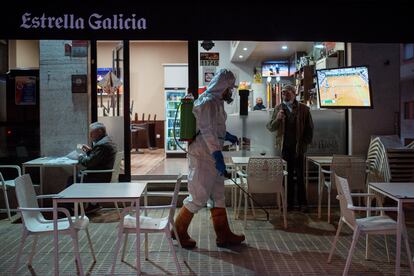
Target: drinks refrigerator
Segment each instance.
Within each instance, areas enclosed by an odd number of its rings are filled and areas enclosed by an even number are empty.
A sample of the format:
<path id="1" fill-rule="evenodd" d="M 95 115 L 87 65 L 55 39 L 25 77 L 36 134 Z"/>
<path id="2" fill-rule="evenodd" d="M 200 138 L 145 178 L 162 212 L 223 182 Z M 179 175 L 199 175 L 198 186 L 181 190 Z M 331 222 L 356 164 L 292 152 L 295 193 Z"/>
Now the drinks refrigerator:
<path id="1" fill-rule="evenodd" d="M 165 132 L 165 150 L 167 157 L 174 157 L 174 155 L 182 155 L 184 152 L 177 144 L 174 138 L 174 120 L 175 122 L 175 136 L 177 141 L 181 147 L 187 150 L 187 142 L 179 142 L 180 134 L 180 110 L 179 108 L 181 100 L 186 94 L 186 89 L 166 89 L 165 92 L 166 119 Z"/>

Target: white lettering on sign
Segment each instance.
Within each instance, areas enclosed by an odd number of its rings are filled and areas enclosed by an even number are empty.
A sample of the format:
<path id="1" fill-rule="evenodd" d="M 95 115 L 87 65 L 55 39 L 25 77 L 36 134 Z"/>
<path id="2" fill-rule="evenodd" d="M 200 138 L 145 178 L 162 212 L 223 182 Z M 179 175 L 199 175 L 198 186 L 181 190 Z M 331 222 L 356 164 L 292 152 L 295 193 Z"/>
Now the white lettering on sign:
<path id="1" fill-rule="evenodd" d="M 52 16 L 46 16 L 44 12 L 41 16 L 34 16 L 29 12 L 22 14 L 20 27 L 26 29 L 78 29 L 82 30 L 85 29 L 85 19 L 82 17 L 78 17 L 73 14 L 64 14 L 58 17 Z M 127 16 L 123 14 L 114 14 L 108 17 L 98 13 L 94 13 L 89 16 L 88 21 L 88 27 L 93 30 L 147 30 L 147 20 L 144 18 L 137 18 L 136 14 L 131 14 Z"/>

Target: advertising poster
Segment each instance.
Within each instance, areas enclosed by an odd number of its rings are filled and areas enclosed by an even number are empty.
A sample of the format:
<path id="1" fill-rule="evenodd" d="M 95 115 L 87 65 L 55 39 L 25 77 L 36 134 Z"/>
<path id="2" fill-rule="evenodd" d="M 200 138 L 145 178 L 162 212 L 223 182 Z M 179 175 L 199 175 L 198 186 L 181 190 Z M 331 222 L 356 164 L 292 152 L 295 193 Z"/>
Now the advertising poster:
<path id="1" fill-rule="evenodd" d="M 88 41 L 86 40 L 72 40 L 71 52 L 71 56 L 74 57 L 87 57 L 88 55 Z"/>
<path id="2" fill-rule="evenodd" d="M 216 67 L 208 66 L 210 67 L 203 67 L 203 84 L 207 86 L 211 81 L 215 75 L 216 69 Z"/>
<path id="3" fill-rule="evenodd" d="M 36 105 L 36 77 L 34 76 L 16 76 L 15 79 L 15 104 L 18 105 Z"/>

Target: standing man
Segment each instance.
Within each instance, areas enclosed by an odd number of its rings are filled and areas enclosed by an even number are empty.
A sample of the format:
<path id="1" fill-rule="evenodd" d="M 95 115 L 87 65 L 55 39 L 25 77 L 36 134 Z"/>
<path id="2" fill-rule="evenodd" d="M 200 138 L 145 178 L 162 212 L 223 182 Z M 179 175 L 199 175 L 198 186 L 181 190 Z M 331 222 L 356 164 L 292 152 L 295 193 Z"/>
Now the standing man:
<path id="1" fill-rule="evenodd" d="M 266 126 L 269 131 L 276 131 L 276 147 L 281 151 L 283 159 L 287 162 L 288 176 L 288 194 L 287 198 L 288 202 L 288 210 L 292 210 L 295 202 L 295 194 L 297 197 L 298 203 L 300 210 L 306 212 L 307 210 L 306 193 L 304 183 L 304 154 L 306 153 L 307 147 L 312 141 L 313 135 L 313 123 L 309 107 L 304 104 L 300 103 L 295 99 L 296 93 L 295 88 L 290 85 L 285 85 L 282 90 L 282 98 L 283 102 L 276 107 L 270 121 Z"/>
<path id="2" fill-rule="evenodd" d="M 239 244 L 245 240 L 245 236 L 232 233 L 229 226 L 225 207 L 224 184 L 225 165 L 222 151 L 224 140 L 229 141 L 233 144 L 237 142 L 237 137 L 226 132 L 226 128 L 225 123 L 227 115 L 224 109 L 224 102 L 228 103 L 232 102 L 232 91 L 235 86 L 235 78 L 232 72 L 224 69 L 222 69 L 211 81 L 206 91 L 194 102 L 193 113 L 196 119 L 196 125 L 197 135 L 195 140 L 190 144 L 188 153 L 189 161 L 188 187 L 189 195 L 184 201 L 184 205 L 181 209 L 175 221 L 176 230 L 182 246 L 186 248 L 194 248 L 197 242 L 189 236 L 187 230 L 195 213 L 206 206 L 207 201 L 211 199 L 213 209 L 210 209 L 214 228 L 216 235 L 216 245 L 221 246 L 235 244 Z"/>

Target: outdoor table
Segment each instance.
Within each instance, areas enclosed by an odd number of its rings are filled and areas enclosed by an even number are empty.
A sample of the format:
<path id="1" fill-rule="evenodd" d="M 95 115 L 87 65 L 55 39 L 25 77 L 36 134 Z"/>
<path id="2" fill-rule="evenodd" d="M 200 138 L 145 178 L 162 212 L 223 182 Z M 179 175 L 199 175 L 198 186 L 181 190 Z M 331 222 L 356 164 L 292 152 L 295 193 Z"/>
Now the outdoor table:
<path id="1" fill-rule="evenodd" d="M 135 202 L 136 210 L 136 232 L 137 236 L 136 245 L 136 257 L 137 275 L 140 275 L 140 222 L 139 218 L 140 214 L 140 198 L 146 189 L 147 182 L 123 182 L 121 183 L 76 183 L 70 186 L 58 194 L 53 199 L 53 210 L 54 232 L 54 261 L 55 275 L 59 275 L 59 260 L 58 237 L 57 224 L 58 214 L 57 209 L 59 203 L 69 202 L 70 203 L 95 202 Z M 80 275 L 84 275 L 82 265 L 79 264 Z M 77 216 L 77 212 L 75 210 L 75 216 Z"/>
<path id="2" fill-rule="evenodd" d="M 389 197 L 397 202 L 398 210 L 397 218 L 396 255 L 396 263 L 395 274 L 396 276 L 400 275 L 401 241 L 401 236 L 402 232 L 405 227 L 405 220 L 403 208 L 403 203 L 414 203 L 414 182 L 388 182 L 384 183 L 369 183 L 368 189 L 368 193 L 373 193 L 378 194 Z M 413 266 L 412 260 L 409 265 L 411 266 L 411 271 L 414 271 Z"/>
<path id="3" fill-rule="evenodd" d="M 44 176 L 44 168 L 47 167 L 71 167 L 73 172 L 73 178 L 75 182 L 76 180 L 76 176 L 77 170 L 78 160 L 74 160 L 66 157 L 42 157 L 26 162 L 22 164 L 22 170 L 24 175 L 27 167 L 36 167 L 40 168 L 40 184 L 39 182 L 40 190 L 40 194 L 43 194 Z"/>
<path id="4" fill-rule="evenodd" d="M 309 164 L 310 162 L 314 164 L 318 167 L 318 203 L 322 195 L 322 189 L 324 184 L 323 181 L 324 181 L 323 176 L 322 169 L 326 169 L 329 170 L 332 164 L 333 156 L 306 156 L 305 163 L 305 180 L 306 198 L 308 202 L 309 200 L 309 195 L 308 191 L 309 181 Z M 318 218 L 321 218 L 321 206 L 322 205 L 318 204 Z"/>

